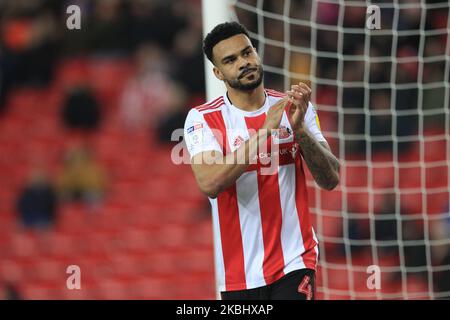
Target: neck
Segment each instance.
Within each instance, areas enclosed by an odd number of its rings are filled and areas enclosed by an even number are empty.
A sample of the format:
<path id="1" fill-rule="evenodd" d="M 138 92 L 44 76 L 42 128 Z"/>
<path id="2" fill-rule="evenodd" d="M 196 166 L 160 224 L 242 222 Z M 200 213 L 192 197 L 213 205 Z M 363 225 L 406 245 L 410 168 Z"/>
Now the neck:
<path id="1" fill-rule="evenodd" d="M 228 97 L 233 105 L 242 110 L 247 111 L 254 111 L 259 109 L 265 104 L 265 99 L 264 88 L 262 84 L 253 90 L 245 91 L 235 89 L 227 86 L 227 91 Z"/>

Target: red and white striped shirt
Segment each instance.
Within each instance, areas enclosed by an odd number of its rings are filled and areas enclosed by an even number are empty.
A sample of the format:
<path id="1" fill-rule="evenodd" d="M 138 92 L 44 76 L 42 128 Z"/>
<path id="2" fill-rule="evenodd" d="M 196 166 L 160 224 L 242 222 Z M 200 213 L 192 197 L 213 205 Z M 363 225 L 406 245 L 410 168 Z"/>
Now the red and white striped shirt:
<path id="1" fill-rule="evenodd" d="M 289 272 L 299 269 L 309 268 L 315 270 L 318 257 L 318 242 L 312 226 L 309 212 L 305 177 L 298 143 L 294 141 L 294 136 L 286 112 L 281 119 L 279 135 L 271 137 L 279 147 L 279 151 L 271 155 L 269 146 L 266 156 L 277 156 L 279 160 L 277 170 L 273 175 L 261 174 L 262 163 L 251 164 L 235 183 L 222 192 L 214 199 L 209 198 L 212 208 L 216 273 L 220 292 L 255 288 L 271 284 Z M 250 139 L 251 129 L 258 130 L 264 123 L 268 109 L 285 95 L 273 90 L 265 89 L 266 96 L 265 105 L 255 111 L 243 111 L 232 104 L 226 94 L 208 103 L 191 109 L 186 119 L 184 131 L 185 139 L 191 158 L 202 151 L 214 150 L 226 154 L 235 150 L 245 141 Z M 309 104 L 305 117 L 305 124 L 316 139 L 320 141 L 325 141 L 319 127 L 317 115 L 312 104 Z M 214 131 L 222 133 L 222 138 L 216 139 Z M 265 155 L 260 153 L 259 158 Z"/>

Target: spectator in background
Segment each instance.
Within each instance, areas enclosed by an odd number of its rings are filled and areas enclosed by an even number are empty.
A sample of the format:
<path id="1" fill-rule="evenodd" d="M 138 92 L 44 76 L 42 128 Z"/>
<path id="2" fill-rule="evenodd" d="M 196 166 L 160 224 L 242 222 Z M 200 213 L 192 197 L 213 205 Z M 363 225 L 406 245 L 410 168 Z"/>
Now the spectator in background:
<path id="1" fill-rule="evenodd" d="M 54 65 L 56 61 L 57 45 L 58 37 L 55 16 L 48 10 L 39 10 L 32 6 L 26 7 L 22 13 L 18 8 L 12 6 L 3 13 L 1 40 L 4 58 L 8 65 L 7 83 L 16 86 L 46 86 L 52 81 Z"/>
<path id="2" fill-rule="evenodd" d="M 157 44 L 165 50 L 172 50 L 174 39 L 179 32 L 187 28 L 187 20 L 185 16 L 188 12 L 186 8 L 187 4 L 183 1 L 161 0 L 155 0 L 151 1 L 145 0 L 130 0 L 130 14 L 132 18 L 130 26 L 130 38 L 135 49 L 144 43 L 152 42 Z"/>
<path id="3" fill-rule="evenodd" d="M 132 130 L 148 127 L 154 128 L 156 124 L 163 115 L 166 114 L 172 101 L 176 86 L 174 82 L 169 75 L 171 70 L 167 56 L 167 53 L 154 44 L 144 44 L 138 48 L 135 54 L 135 62 L 136 70 L 134 74 L 125 86 L 121 96 L 121 113 L 123 121 L 128 128 Z"/>
<path id="4" fill-rule="evenodd" d="M 370 101 L 371 114 L 370 117 L 370 136 L 382 139 L 381 141 L 371 141 L 372 149 L 373 152 L 378 152 L 383 151 L 390 152 L 392 149 L 392 118 L 390 104 L 390 100 L 388 92 L 379 90 L 373 90 Z M 364 130 L 362 127 L 362 131 Z"/>
<path id="5" fill-rule="evenodd" d="M 76 148 L 68 151 L 63 168 L 58 178 L 58 190 L 62 199 L 68 201 L 82 201 L 87 204 L 92 208 L 95 209 L 102 199 L 106 190 L 106 177 L 104 172 L 100 165 L 95 160 L 86 148 Z"/>
<path id="6" fill-rule="evenodd" d="M 359 139 L 349 140 L 345 142 L 346 152 L 354 154 L 366 154 L 365 125 L 364 102 L 364 89 L 361 87 L 343 86 L 342 106 L 346 109 L 360 109 L 359 113 L 344 111 L 343 128 L 345 134 L 354 134 L 359 135 Z M 346 71 L 342 75 L 343 81 L 352 82 L 363 81 L 364 77 L 364 63 L 359 61 L 349 61 L 345 63 Z M 360 55 L 364 53 L 364 46 L 360 43 L 354 43 L 351 47 L 351 54 Z M 330 75 L 327 70 L 326 64 L 322 63 L 319 67 L 320 74 L 325 74 L 322 76 L 330 77 Z M 331 73 L 331 78 L 335 75 Z"/>
<path id="7" fill-rule="evenodd" d="M 375 237 L 376 241 L 398 241 L 398 234 L 397 223 L 399 223 L 395 217 L 396 209 L 396 197 L 395 193 L 388 193 L 383 196 L 381 205 L 376 208 L 375 213 Z M 387 254 L 395 252 L 395 249 L 391 246 L 387 246 L 382 248 L 381 246 L 380 251 Z M 385 217 L 389 215 L 392 218 L 388 219 Z"/>
<path id="8" fill-rule="evenodd" d="M 9 282 L 5 282 L 3 288 L 3 294 L 0 294 L 0 300 L 22 300 L 22 297 L 19 291 L 16 286 L 13 283 Z"/>
<path id="9" fill-rule="evenodd" d="M 88 87 L 81 86 L 73 88 L 67 93 L 62 112 L 63 121 L 65 126 L 72 129 L 93 130 L 98 129 L 101 119 L 101 109 L 92 91 Z"/>
<path id="10" fill-rule="evenodd" d="M 188 113 L 186 108 L 187 94 L 183 87 L 179 85 L 175 85 L 173 90 L 169 104 L 167 105 L 167 109 L 158 122 L 156 127 L 158 136 L 160 142 L 170 142 L 172 134 L 175 130 L 183 127 L 187 114 Z"/>
<path id="11" fill-rule="evenodd" d="M 425 228 L 423 220 L 404 220 L 402 223 L 402 240 L 404 244 L 403 249 L 404 250 L 405 266 L 406 268 L 419 267 L 427 266 L 428 261 L 427 258 L 427 250 L 425 242 L 425 234 L 424 236 Z M 418 276 L 422 276 L 425 281 L 426 279 L 426 275 L 419 273 Z"/>
<path id="12" fill-rule="evenodd" d="M 130 26 L 130 36 L 132 45 L 135 50 L 140 44 L 150 42 L 157 42 L 158 38 L 158 33 L 162 29 L 155 23 L 157 22 L 156 18 L 158 14 L 158 1 L 131 0 L 129 5 L 130 13 L 132 20 Z"/>
<path id="13" fill-rule="evenodd" d="M 47 173 L 41 169 L 35 169 L 32 173 L 28 183 L 20 193 L 17 203 L 17 209 L 21 222 L 25 228 L 47 229 L 53 226 L 56 220 L 57 214 L 57 198 L 55 190 L 52 183 L 48 177 Z"/>
<path id="14" fill-rule="evenodd" d="M 0 116 L 4 110 L 6 106 L 7 94 L 9 91 L 9 84 L 7 74 L 5 70 L 6 70 L 7 65 L 5 61 L 3 51 L 2 53 L 1 42 L 0 45 Z"/>
<path id="15" fill-rule="evenodd" d="M 440 220 L 430 220 L 430 241 L 439 241 L 443 243 L 440 245 L 437 244 L 430 246 L 431 250 L 432 265 L 435 267 L 448 266 L 450 265 L 450 249 L 448 243 L 448 239 L 450 239 L 450 219 L 448 216 L 449 208 L 447 207 L 445 212 L 447 212 L 447 218 Z M 434 278 L 434 287 L 436 292 L 447 292 L 446 296 L 440 298 L 449 299 L 450 297 L 450 271 L 448 268 L 439 271 L 433 272 Z"/>
<path id="16" fill-rule="evenodd" d="M 193 102 L 188 102 L 189 105 L 195 105 L 200 103 L 204 100 L 205 82 L 204 73 L 199 73 L 198 70 L 204 70 L 204 64 L 202 48 L 202 22 L 201 13 L 195 5 L 188 6 L 185 4 L 187 6 L 186 11 L 188 18 L 188 23 L 186 28 L 177 33 L 174 40 L 173 51 L 175 60 L 177 64 L 177 68 L 175 76 L 177 80 L 183 84 L 192 97 Z"/>
<path id="17" fill-rule="evenodd" d="M 445 106 L 445 90 L 446 90 L 444 80 L 447 75 L 445 73 L 445 63 L 443 59 L 432 63 L 425 63 L 423 66 L 423 81 L 428 84 L 433 83 L 435 84 L 441 82 L 441 85 L 437 87 L 427 88 L 423 88 L 423 103 L 422 107 L 424 111 L 429 111 L 432 109 L 441 109 L 442 113 L 438 113 L 424 117 L 425 127 L 436 127 L 438 124 L 441 128 L 444 124 L 445 118 L 444 114 Z M 445 48 L 439 40 L 434 38 L 427 40 L 427 44 L 424 49 L 425 51 L 425 57 L 440 56 L 445 56 Z"/>
<path id="18" fill-rule="evenodd" d="M 415 135 L 418 131 L 419 119 L 417 107 L 418 101 L 418 88 L 396 88 L 395 93 L 396 97 L 395 101 L 396 111 L 397 130 L 392 134 L 402 138 Z M 417 83 L 418 71 L 418 63 L 414 61 L 411 62 L 399 63 L 397 67 L 396 83 L 401 84 L 413 84 Z M 416 57 L 419 54 L 412 44 L 405 44 L 399 47 L 397 55 L 398 58 Z M 405 152 L 414 144 L 410 141 L 406 141 L 398 144 L 400 152 Z M 399 114 L 403 111 L 407 111 L 409 114 Z"/>
<path id="19" fill-rule="evenodd" d="M 89 24 L 87 36 L 87 47 L 93 52 L 99 54 L 116 55 L 128 54 L 131 45 L 130 38 L 127 31 L 129 27 L 129 23 L 123 1 L 117 0 L 99 0 L 93 2 L 94 7 L 93 12 L 92 19 L 88 21 Z"/>

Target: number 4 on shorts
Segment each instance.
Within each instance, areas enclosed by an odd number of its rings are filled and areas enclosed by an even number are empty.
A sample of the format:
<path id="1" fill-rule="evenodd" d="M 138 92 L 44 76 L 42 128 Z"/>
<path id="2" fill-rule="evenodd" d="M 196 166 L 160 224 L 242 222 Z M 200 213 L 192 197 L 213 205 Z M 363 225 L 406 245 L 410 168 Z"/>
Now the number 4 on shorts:
<path id="1" fill-rule="evenodd" d="M 311 300 L 312 298 L 312 287 L 310 283 L 309 285 L 310 279 L 310 277 L 306 275 L 298 287 L 298 292 L 306 295 L 306 300 Z"/>

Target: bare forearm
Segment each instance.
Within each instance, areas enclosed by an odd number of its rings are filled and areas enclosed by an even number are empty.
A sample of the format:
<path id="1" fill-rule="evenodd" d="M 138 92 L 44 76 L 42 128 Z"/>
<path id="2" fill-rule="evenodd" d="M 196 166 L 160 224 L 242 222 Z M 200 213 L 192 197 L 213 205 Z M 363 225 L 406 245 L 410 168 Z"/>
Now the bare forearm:
<path id="1" fill-rule="evenodd" d="M 299 144 L 304 159 L 312 175 L 319 186 L 327 190 L 331 190 L 335 188 L 339 181 L 339 162 L 338 160 L 327 147 L 326 145 L 319 142 L 315 139 L 307 129 L 303 129 L 296 132 L 296 140 Z"/>
<path id="2" fill-rule="evenodd" d="M 254 159 L 258 152 L 258 144 L 266 143 L 267 139 L 267 135 L 266 130 L 262 129 L 255 134 L 248 140 L 239 148 L 235 152 L 228 154 L 225 158 L 225 165 L 220 164 L 216 165 L 217 175 L 217 179 L 221 186 L 221 191 L 225 189 L 232 184 L 246 171 L 250 164 L 251 159 Z"/>
<path id="3" fill-rule="evenodd" d="M 218 157 L 215 159 L 209 161 L 210 164 L 202 165 L 202 169 L 198 175 L 199 184 L 205 186 L 206 186 L 208 196 L 215 198 L 217 194 L 224 190 L 236 181 L 247 169 L 251 163 L 251 160 L 255 158 L 258 152 L 258 144 L 264 144 L 267 142 L 268 134 L 266 130 L 261 129 L 240 147 L 232 153 L 227 154 L 225 157 Z"/>

